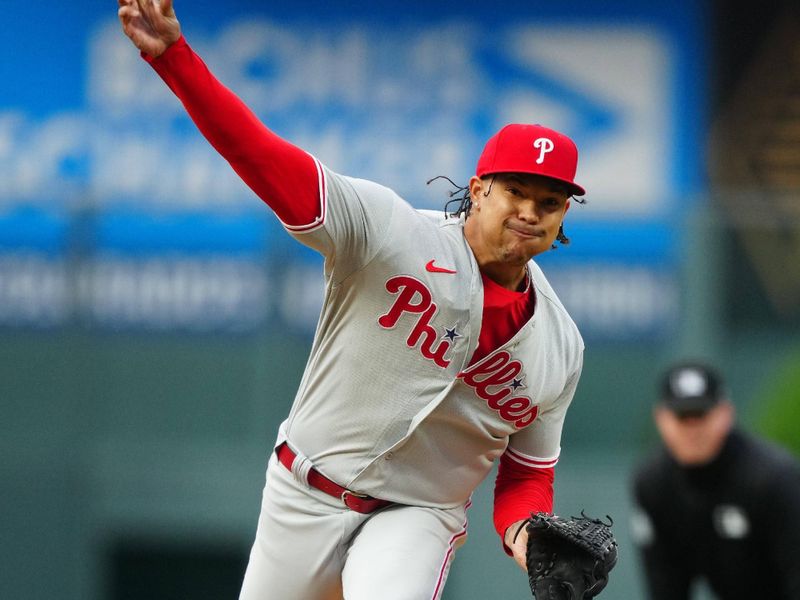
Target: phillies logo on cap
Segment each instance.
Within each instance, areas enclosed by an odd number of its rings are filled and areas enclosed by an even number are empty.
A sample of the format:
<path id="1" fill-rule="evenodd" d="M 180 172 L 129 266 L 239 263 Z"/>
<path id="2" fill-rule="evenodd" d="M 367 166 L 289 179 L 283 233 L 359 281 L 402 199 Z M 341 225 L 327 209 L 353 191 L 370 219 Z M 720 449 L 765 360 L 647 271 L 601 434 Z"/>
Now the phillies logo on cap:
<path id="1" fill-rule="evenodd" d="M 541 137 L 535 140 L 533 144 L 534 148 L 540 149 L 539 156 L 536 161 L 537 164 L 542 164 L 544 160 L 546 154 L 554 149 L 554 143 L 549 138 Z"/>
<path id="2" fill-rule="evenodd" d="M 478 177 L 501 173 L 527 173 L 551 178 L 565 184 L 570 195 L 585 195 L 585 189 L 574 181 L 577 168 L 578 152 L 576 145 L 569 137 L 555 130 L 536 124 L 508 124 L 488 140 L 478 161 L 476 171 Z"/>

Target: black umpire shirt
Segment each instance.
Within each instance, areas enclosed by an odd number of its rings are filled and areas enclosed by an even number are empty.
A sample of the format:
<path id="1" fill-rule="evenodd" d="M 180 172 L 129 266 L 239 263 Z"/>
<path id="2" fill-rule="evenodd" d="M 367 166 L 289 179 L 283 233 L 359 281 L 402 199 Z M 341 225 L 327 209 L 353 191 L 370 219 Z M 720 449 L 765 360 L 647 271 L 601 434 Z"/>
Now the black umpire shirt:
<path id="1" fill-rule="evenodd" d="M 735 429 L 729 436 L 720 455 L 710 464 L 694 468 L 680 467 L 664 448 L 639 467 L 634 478 L 634 492 L 638 507 L 632 523 L 633 535 L 641 550 L 650 596 L 654 600 L 687 600 L 693 579 L 704 577 L 720 600 L 800 600 L 800 465 L 788 452 Z"/>

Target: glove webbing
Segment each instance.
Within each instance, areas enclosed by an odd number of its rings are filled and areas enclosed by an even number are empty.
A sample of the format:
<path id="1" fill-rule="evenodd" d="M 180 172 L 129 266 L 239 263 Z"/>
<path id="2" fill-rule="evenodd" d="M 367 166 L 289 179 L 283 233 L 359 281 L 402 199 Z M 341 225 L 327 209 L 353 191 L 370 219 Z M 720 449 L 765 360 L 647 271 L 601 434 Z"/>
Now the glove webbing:
<path id="1" fill-rule="evenodd" d="M 608 526 L 599 520 L 589 518 L 584 515 L 582 519 L 573 518 L 570 522 L 560 521 L 549 521 L 548 526 L 559 531 L 565 537 L 573 540 L 576 544 L 596 558 L 601 558 L 607 554 L 615 544 L 614 538 Z"/>

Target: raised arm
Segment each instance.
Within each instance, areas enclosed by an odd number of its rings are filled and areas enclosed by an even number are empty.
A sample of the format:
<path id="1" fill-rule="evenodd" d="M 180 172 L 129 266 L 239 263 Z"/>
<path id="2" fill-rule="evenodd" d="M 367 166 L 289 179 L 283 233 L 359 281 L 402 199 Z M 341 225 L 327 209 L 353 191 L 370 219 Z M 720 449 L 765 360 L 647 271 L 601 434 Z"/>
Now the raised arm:
<path id="1" fill-rule="evenodd" d="M 324 214 L 322 198 L 324 193 L 320 166 L 312 156 L 270 131 L 239 98 L 217 80 L 197 54 L 192 50 L 181 35 L 181 30 L 170 0 L 119 0 L 119 17 L 125 33 L 180 100 L 197 127 L 212 145 L 229 163 L 246 184 L 273 209 L 282 222 L 292 229 L 301 231 L 319 224 Z"/>

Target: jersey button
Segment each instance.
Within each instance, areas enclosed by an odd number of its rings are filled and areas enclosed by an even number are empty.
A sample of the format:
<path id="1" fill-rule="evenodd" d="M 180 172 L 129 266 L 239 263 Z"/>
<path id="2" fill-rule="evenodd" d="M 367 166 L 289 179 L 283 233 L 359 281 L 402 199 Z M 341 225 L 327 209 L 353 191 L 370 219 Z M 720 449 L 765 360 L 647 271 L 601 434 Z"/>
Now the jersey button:
<path id="1" fill-rule="evenodd" d="M 393 456 L 393 453 L 391 452 L 387 452 L 385 456 L 385 460 L 392 460 Z"/>

